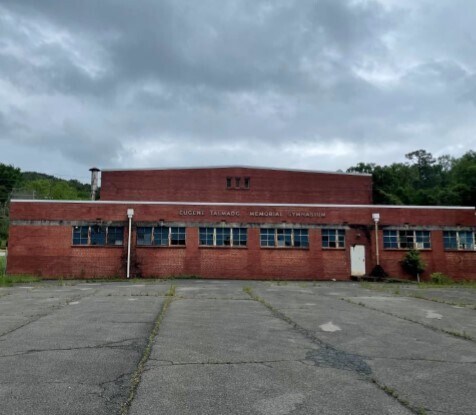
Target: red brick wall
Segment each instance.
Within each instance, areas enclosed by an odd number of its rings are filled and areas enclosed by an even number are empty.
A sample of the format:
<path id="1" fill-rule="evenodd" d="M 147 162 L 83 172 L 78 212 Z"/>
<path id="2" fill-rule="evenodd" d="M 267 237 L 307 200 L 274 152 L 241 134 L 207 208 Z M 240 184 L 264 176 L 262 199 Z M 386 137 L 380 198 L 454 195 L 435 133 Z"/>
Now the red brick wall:
<path id="1" fill-rule="evenodd" d="M 101 181 L 101 200 L 175 201 L 222 202 L 239 203 L 305 203 L 371 204 L 372 200 L 372 178 L 368 175 L 355 175 L 331 173 L 320 173 L 244 168 L 216 168 L 212 169 L 153 170 L 131 171 L 103 171 Z M 232 177 L 233 189 L 226 189 L 226 177 Z M 244 177 L 250 177 L 250 189 L 243 189 Z M 241 188 L 235 188 L 235 177 L 241 177 Z"/>
<path id="2" fill-rule="evenodd" d="M 193 275 L 208 278 L 276 279 L 350 279 L 350 247 L 354 244 L 365 245 L 367 273 L 375 266 L 375 245 L 371 214 L 378 211 L 381 216 L 380 226 L 403 226 L 406 222 L 410 226 L 460 226 L 476 227 L 475 210 L 390 208 L 383 206 L 370 206 L 355 208 L 329 207 L 302 208 L 288 207 L 245 207 L 189 206 L 146 204 L 31 202 L 12 202 L 11 207 L 11 220 L 8 263 L 8 274 L 32 274 L 47 277 L 72 277 L 83 278 L 125 276 L 126 247 L 71 247 L 72 221 L 100 222 L 121 221 L 127 227 L 126 209 L 135 208 L 134 222 L 183 222 L 187 227 L 186 248 L 135 247 L 135 232 L 132 238 L 133 273 L 146 277 L 159 277 Z M 476 278 L 476 252 L 458 252 L 444 251 L 442 230 L 432 229 L 431 234 L 432 249 L 421 253 L 428 266 L 427 275 L 435 271 L 443 272 L 455 278 Z M 213 223 L 219 225 L 224 222 L 231 223 L 254 224 L 248 230 L 248 244 L 246 248 L 215 248 L 198 246 L 198 226 Z M 309 227 L 310 249 L 261 248 L 259 240 L 259 224 L 283 224 L 283 220 L 288 225 Z M 406 250 L 383 250 L 383 231 L 379 230 L 379 241 L 381 264 L 388 273 L 395 277 L 405 277 L 399 263 Z M 346 226 L 346 249 L 323 249 L 319 226 Z M 281 217 L 250 216 L 250 212 L 281 212 Z M 302 217 L 288 216 L 292 212 L 319 213 L 325 217 Z M 240 216 L 211 215 L 210 210 L 237 211 Z M 204 216 L 185 216 L 180 214 L 180 210 L 203 210 Z"/>

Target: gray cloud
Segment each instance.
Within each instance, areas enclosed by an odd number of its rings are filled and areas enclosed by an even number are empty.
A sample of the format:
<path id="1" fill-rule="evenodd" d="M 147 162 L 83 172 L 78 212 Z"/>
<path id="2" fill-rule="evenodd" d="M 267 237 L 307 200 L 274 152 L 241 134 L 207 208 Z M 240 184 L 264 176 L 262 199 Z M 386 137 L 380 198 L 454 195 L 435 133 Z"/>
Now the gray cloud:
<path id="1" fill-rule="evenodd" d="M 0 142 L 10 147 L 0 155 L 0 161 L 17 164 L 26 169 L 43 168 L 52 173 L 82 176 L 90 165 L 132 167 L 186 165 L 250 164 L 302 168 L 343 169 L 359 161 L 394 162 L 402 159 L 404 153 L 419 148 L 456 155 L 475 148 L 476 60 L 474 50 L 476 12 L 463 0 L 441 0 L 436 4 L 427 0 L 311 0 L 183 1 L 162 0 L 120 1 L 0 0 Z M 31 157 L 32 147 L 42 157 Z"/>

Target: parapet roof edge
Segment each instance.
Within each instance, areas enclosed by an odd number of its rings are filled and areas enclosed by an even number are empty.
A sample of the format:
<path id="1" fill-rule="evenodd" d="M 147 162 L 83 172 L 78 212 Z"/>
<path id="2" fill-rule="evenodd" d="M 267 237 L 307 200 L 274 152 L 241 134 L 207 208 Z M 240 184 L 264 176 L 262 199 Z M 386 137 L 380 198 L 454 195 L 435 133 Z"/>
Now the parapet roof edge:
<path id="1" fill-rule="evenodd" d="M 345 175 L 364 176 L 372 176 L 372 174 L 366 173 L 356 173 L 358 172 L 351 173 L 336 171 L 309 170 L 307 169 L 295 169 L 272 167 L 264 167 L 240 165 L 226 165 L 224 166 L 211 166 L 189 167 L 181 167 L 159 168 L 137 168 L 115 169 L 111 168 L 101 169 L 102 172 L 109 172 L 132 171 L 153 171 L 176 170 L 194 170 L 217 169 L 246 169 L 269 170 L 276 171 L 293 172 L 308 173 L 331 174 Z"/>
<path id="2" fill-rule="evenodd" d="M 247 206 L 266 207 L 310 207 L 333 208 L 356 208 L 395 209 L 425 209 L 448 210 L 476 210 L 476 207 L 466 206 L 429 206 L 407 205 L 382 205 L 334 204 L 303 204 L 281 203 L 242 203 L 220 202 L 193 202 L 171 201 L 109 201 L 99 200 L 95 201 L 85 200 L 50 200 L 28 199 L 12 199 L 10 203 L 57 203 L 62 204 L 92 204 L 105 205 L 109 204 L 148 205 L 205 206 L 238 206 L 243 207 Z"/>

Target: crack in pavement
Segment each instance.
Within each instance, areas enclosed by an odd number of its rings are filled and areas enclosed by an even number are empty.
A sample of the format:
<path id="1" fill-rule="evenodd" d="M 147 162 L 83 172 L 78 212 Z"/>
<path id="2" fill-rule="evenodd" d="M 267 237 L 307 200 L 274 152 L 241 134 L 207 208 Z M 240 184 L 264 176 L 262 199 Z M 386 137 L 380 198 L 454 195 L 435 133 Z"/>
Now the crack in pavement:
<path id="1" fill-rule="evenodd" d="M 59 351 L 71 351 L 78 350 L 97 349 L 108 348 L 117 349 L 130 350 L 132 346 L 137 345 L 140 343 L 141 338 L 131 338 L 117 341 L 109 342 L 97 345 L 91 346 L 72 347 L 66 348 L 39 349 L 32 349 L 25 351 L 12 354 L 4 355 L 0 355 L 0 359 L 5 358 L 38 353 L 50 352 Z M 129 344 L 123 344 L 121 343 L 132 342 Z"/>
<path id="2" fill-rule="evenodd" d="M 274 363 L 281 363 L 292 362 L 305 364 L 303 360 L 295 359 L 287 359 L 265 360 L 259 360 L 255 361 L 251 360 L 247 361 L 216 361 L 194 362 L 175 362 L 170 360 L 156 359 L 150 358 L 149 361 L 156 362 L 164 362 L 167 364 L 158 364 L 153 367 L 155 368 L 160 367 L 183 366 L 189 366 L 224 365 L 248 365 L 259 364 L 268 365 Z"/>
<path id="3" fill-rule="evenodd" d="M 23 324 L 1 334 L 0 335 L 0 339 L 20 329 L 45 317 L 53 314 L 59 310 L 67 306 L 71 303 L 94 295 L 97 290 L 96 290 L 91 293 L 70 297 L 62 304 L 55 304 L 50 307 L 44 312 L 37 315 Z"/>
<path id="4" fill-rule="evenodd" d="M 361 302 L 358 303 L 348 298 L 340 298 L 340 300 L 356 306 L 361 307 L 390 316 L 396 318 L 409 322 L 420 325 L 435 332 L 447 334 L 465 341 L 476 342 L 476 339 L 475 339 L 464 332 L 460 332 L 452 331 L 444 329 L 407 317 L 396 314 L 389 312 L 376 308 L 367 305 Z"/>
<path id="5" fill-rule="evenodd" d="M 436 359 L 421 358 L 401 357 L 396 357 L 374 356 L 368 356 L 360 355 L 364 358 L 368 360 L 378 359 L 381 360 L 386 360 L 409 361 L 416 361 L 436 363 L 460 364 L 466 365 L 471 364 L 476 364 L 476 361 L 468 361 L 464 362 L 460 361 L 451 361 Z"/>
<path id="6" fill-rule="evenodd" d="M 370 377 L 372 371 L 370 367 L 359 354 L 352 354 L 334 347 L 318 338 L 312 331 L 307 329 L 300 325 L 282 312 L 274 307 L 263 299 L 248 291 L 251 298 L 260 303 L 269 310 L 276 317 L 290 325 L 297 331 L 313 343 L 320 347 L 318 350 L 309 350 L 306 355 L 306 360 L 313 361 L 316 366 L 320 366 L 353 371 Z"/>

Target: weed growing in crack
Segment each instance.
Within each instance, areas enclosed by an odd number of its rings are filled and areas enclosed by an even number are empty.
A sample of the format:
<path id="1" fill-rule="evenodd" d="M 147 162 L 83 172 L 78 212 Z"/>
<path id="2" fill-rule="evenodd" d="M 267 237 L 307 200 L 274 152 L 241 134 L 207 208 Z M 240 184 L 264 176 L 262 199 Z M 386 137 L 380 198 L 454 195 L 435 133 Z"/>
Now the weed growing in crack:
<path id="1" fill-rule="evenodd" d="M 151 353 L 154 340 L 158 333 L 162 322 L 169 306 L 173 300 L 173 296 L 175 295 L 175 286 L 170 286 L 169 292 L 173 288 L 173 295 L 169 296 L 165 301 L 157 317 L 153 328 L 149 336 L 148 342 L 136 370 L 132 376 L 130 390 L 127 400 L 121 405 L 120 415 L 127 415 L 133 400 L 135 398 L 140 381 L 145 368 L 146 363 L 149 359 Z"/>
<path id="2" fill-rule="evenodd" d="M 170 297 L 175 297 L 176 292 L 176 288 L 175 285 L 171 285 L 168 290 L 165 294 L 165 296 Z"/>

